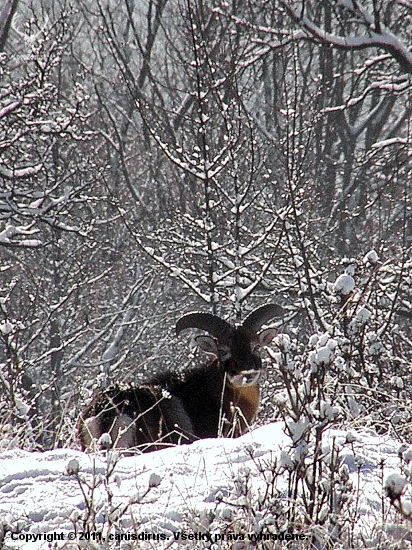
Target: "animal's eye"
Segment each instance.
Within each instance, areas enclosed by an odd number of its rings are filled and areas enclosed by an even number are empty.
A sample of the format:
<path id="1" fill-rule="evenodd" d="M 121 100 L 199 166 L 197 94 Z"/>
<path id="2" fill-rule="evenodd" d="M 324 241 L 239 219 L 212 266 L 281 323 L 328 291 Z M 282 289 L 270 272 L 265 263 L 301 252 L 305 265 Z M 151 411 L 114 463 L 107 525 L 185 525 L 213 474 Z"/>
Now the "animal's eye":
<path id="1" fill-rule="evenodd" d="M 231 369 L 235 369 L 237 366 L 237 362 L 235 360 L 231 359 L 232 360 L 228 361 L 228 367 Z"/>

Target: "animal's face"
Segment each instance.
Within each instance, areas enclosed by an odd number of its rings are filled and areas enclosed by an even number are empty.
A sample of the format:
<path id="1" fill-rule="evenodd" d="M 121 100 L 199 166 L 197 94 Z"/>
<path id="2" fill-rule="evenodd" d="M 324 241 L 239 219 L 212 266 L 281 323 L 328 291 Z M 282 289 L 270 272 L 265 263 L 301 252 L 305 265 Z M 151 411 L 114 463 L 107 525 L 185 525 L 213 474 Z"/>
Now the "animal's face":
<path id="1" fill-rule="evenodd" d="M 262 361 L 260 355 L 260 349 L 269 344 L 276 334 L 276 329 L 269 329 L 262 331 L 259 335 L 242 327 L 231 328 L 226 337 L 219 340 L 208 336 L 197 336 L 196 341 L 200 348 L 207 352 L 217 356 L 221 368 L 227 374 L 230 384 L 236 387 L 247 386 L 252 386 L 258 383 L 262 370 Z"/>

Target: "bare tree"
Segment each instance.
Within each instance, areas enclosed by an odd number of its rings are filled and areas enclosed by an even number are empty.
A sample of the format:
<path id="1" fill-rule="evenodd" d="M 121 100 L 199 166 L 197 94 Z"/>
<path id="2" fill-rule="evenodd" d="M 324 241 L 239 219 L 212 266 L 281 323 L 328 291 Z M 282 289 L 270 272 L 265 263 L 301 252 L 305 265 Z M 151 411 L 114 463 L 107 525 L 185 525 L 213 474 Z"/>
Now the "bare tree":
<path id="1" fill-rule="evenodd" d="M 0 11 L 0 52 L 4 51 L 6 45 L 7 39 L 11 26 L 13 17 L 18 5 L 18 0 L 6 0 L 2 7 Z"/>

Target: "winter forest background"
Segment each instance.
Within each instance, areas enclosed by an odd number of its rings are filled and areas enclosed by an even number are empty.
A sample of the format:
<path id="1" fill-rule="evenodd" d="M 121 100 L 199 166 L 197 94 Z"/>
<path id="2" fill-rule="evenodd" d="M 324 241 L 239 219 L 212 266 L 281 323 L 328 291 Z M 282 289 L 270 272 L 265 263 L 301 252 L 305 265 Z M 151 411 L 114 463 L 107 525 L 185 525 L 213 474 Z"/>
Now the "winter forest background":
<path id="1" fill-rule="evenodd" d="M 79 412 L 95 389 L 116 380 L 136 381 L 158 368 L 186 368 L 198 353 L 186 339 L 175 340 L 174 323 L 181 314 L 194 309 L 211 311 L 235 321 L 260 304 L 274 301 L 283 305 L 287 313 L 271 355 L 278 363 L 268 370 L 259 422 L 283 417 L 303 427 L 294 438 L 306 437 L 305 426 L 323 428 L 343 422 L 370 427 L 408 442 L 411 438 L 411 283 L 412 3 L 407 0 L 323 0 L 319 1 L 205 0 L 3 0 L 0 12 L 0 449 L 44 450 L 76 445 L 75 426 Z"/>

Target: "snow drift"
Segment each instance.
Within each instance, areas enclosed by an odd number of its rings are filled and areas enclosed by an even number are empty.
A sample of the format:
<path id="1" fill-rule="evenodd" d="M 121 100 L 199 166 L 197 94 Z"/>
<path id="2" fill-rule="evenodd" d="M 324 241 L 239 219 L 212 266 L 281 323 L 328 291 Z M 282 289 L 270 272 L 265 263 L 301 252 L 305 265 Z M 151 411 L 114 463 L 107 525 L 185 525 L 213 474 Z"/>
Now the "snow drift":
<path id="1" fill-rule="evenodd" d="M 280 498 L 286 498 L 287 488 L 286 477 L 289 458 L 290 441 L 284 432 L 282 423 L 275 423 L 257 429 L 238 439 L 202 440 L 191 445 L 175 447 L 143 455 L 125 457 L 112 453 L 95 455 L 67 449 L 39 453 L 11 450 L 0 454 L 0 528 L 7 531 L 4 538 L 6 548 L 48 548 L 52 543 L 61 548 L 71 540 L 84 547 L 86 543 L 99 546 L 101 542 L 115 540 L 132 541 L 139 540 L 138 548 L 169 548 L 182 545 L 219 548 L 219 540 L 255 540 L 263 531 L 271 533 L 269 514 L 255 514 L 249 525 L 241 527 L 234 519 L 234 509 L 246 505 L 238 487 L 247 480 L 253 499 L 262 496 L 267 486 L 266 476 L 276 462 L 285 471 L 275 479 Z M 399 469 L 398 442 L 365 433 L 348 433 L 342 430 L 330 430 L 325 440 L 337 442 L 341 447 L 342 458 L 356 489 L 356 500 L 359 517 L 358 526 L 375 524 L 381 517 L 383 478 Z"/>

